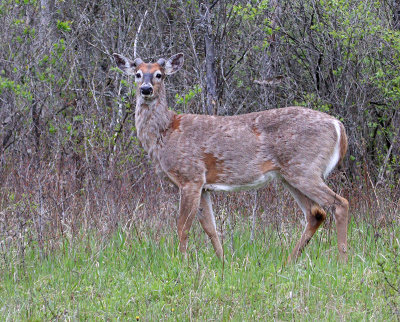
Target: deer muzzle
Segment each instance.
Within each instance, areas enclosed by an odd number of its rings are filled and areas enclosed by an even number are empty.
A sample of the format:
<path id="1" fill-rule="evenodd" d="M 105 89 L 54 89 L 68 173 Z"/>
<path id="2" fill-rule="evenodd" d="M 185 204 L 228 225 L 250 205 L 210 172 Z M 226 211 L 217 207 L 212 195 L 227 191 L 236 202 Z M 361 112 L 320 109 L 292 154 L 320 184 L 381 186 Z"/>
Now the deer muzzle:
<path id="1" fill-rule="evenodd" d="M 147 96 L 151 96 L 153 93 L 153 87 L 149 84 L 144 84 L 140 87 L 140 91 L 141 95 L 146 97 Z"/>

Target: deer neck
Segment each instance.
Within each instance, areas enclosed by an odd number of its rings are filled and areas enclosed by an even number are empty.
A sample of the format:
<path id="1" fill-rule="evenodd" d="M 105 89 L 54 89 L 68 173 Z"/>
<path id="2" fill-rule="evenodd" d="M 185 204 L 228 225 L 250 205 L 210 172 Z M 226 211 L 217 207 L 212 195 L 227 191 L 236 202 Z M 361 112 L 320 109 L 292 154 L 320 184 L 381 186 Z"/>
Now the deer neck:
<path id="1" fill-rule="evenodd" d="M 156 98 L 149 100 L 144 99 L 138 92 L 137 96 L 135 118 L 135 124 L 137 132 L 137 135 L 143 147 L 153 160 L 155 159 L 155 153 L 162 143 L 163 142 L 162 137 L 171 125 L 174 113 L 173 111 L 168 110 L 168 108 L 164 86 L 161 84 L 158 95 Z"/>

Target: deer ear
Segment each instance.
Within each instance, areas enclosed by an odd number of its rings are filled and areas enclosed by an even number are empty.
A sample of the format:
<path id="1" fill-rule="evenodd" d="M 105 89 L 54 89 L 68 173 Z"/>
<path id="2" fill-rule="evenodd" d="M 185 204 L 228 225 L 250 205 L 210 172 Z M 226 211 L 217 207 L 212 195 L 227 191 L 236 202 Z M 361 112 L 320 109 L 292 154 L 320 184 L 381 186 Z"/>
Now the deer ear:
<path id="1" fill-rule="evenodd" d="M 161 67 L 165 67 L 166 62 L 165 59 L 161 58 L 160 59 L 159 58 L 157 62 Z"/>
<path id="2" fill-rule="evenodd" d="M 183 53 L 179 53 L 175 55 L 174 55 L 170 58 L 168 60 L 165 64 L 165 71 L 166 75 L 170 75 L 173 74 L 179 70 L 180 70 L 183 65 L 184 61 L 184 57 Z"/>
<path id="3" fill-rule="evenodd" d="M 130 75 L 135 73 L 135 69 L 143 62 L 140 58 L 137 58 L 133 61 L 120 54 L 114 53 L 113 56 L 117 65 L 117 67 L 127 74 Z"/>
<path id="4" fill-rule="evenodd" d="M 139 58 L 137 58 L 133 61 L 132 66 L 132 67 L 136 68 L 143 63 L 143 60 Z"/>

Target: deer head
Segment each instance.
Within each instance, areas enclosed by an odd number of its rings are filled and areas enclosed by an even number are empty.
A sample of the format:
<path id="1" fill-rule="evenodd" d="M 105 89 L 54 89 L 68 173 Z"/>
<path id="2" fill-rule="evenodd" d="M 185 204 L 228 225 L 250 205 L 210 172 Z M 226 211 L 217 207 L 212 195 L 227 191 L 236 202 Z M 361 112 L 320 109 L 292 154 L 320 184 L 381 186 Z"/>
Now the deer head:
<path id="1" fill-rule="evenodd" d="M 171 75 L 177 72 L 183 66 L 184 60 L 184 55 L 180 53 L 174 55 L 167 60 L 161 58 L 155 63 L 144 63 L 142 59 L 138 58 L 134 59 L 133 61 L 119 54 L 114 53 L 113 55 L 119 68 L 128 75 L 135 75 L 135 81 L 138 87 L 138 93 L 144 100 L 153 100 L 158 97 L 166 75 Z"/>

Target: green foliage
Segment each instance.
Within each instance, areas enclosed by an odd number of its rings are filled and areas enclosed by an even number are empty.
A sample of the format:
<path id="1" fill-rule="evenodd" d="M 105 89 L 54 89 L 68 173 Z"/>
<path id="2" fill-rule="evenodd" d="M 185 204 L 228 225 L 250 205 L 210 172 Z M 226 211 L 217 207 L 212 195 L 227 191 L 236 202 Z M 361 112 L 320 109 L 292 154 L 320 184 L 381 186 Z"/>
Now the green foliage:
<path id="1" fill-rule="evenodd" d="M 48 126 L 48 130 L 50 134 L 54 134 L 58 131 L 57 130 L 54 125 L 50 122 L 49 122 Z"/>
<path id="2" fill-rule="evenodd" d="M 62 37 L 61 39 L 59 39 L 57 43 L 56 41 L 53 45 L 54 52 L 53 50 L 52 54 L 54 55 L 57 55 L 58 57 L 63 54 L 66 48 L 65 41 Z"/>
<path id="3" fill-rule="evenodd" d="M 199 85 L 195 85 L 193 88 L 188 91 L 188 93 L 187 93 L 182 96 L 178 94 L 175 95 L 176 104 L 187 104 L 195 98 L 197 94 L 201 93 L 201 88 Z"/>
<path id="4" fill-rule="evenodd" d="M 242 17 L 246 20 L 255 20 L 257 16 L 263 15 L 264 14 L 266 10 L 270 9 L 270 7 L 269 0 L 264 0 L 260 1 L 250 1 L 243 5 L 241 4 L 237 4 L 233 5 L 233 12 L 238 15 Z"/>
<path id="5" fill-rule="evenodd" d="M 9 90 L 13 92 L 17 97 L 23 98 L 29 101 L 29 102 L 32 101 L 32 93 L 28 90 L 28 86 L 26 85 L 19 84 L 5 77 L 1 76 L 0 77 L 0 94 L 2 94 L 4 90 Z"/>
<path id="6" fill-rule="evenodd" d="M 256 20 L 260 19 L 263 26 L 262 29 L 264 32 L 265 36 L 271 36 L 274 32 L 279 30 L 278 26 L 273 27 L 276 29 L 272 29 L 272 21 L 267 17 L 265 17 L 265 13 L 272 11 L 271 5 L 268 0 L 263 0 L 261 1 L 251 1 L 244 4 L 236 4 L 232 6 L 232 11 L 238 16 L 245 20 L 244 21 L 257 24 L 260 23 Z M 263 49 L 268 48 L 269 44 L 268 38 L 265 38 L 262 47 Z M 255 49 L 259 47 L 258 45 L 255 45 Z"/>
<path id="7" fill-rule="evenodd" d="M 365 140 L 371 160 L 378 170 L 384 165 L 395 164 L 391 155 L 389 164 L 385 161 L 397 133 L 393 118 L 400 103 L 400 34 L 398 30 L 393 30 L 393 23 L 387 13 L 395 9 L 381 2 L 369 0 L 358 1 L 324 0 L 318 1 L 292 2 L 291 9 L 302 13 L 298 15 L 298 19 L 303 19 L 303 24 L 301 28 L 290 19 L 282 20 L 284 33 L 280 39 L 286 42 L 290 49 L 290 64 L 297 67 L 291 69 L 290 75 L 298 73 L 296 83 L 302 85 L 295 101 L 322 111 L 341 115 L 346 127 L 350 117 L 362 123 L 359 132 Z M 388 167 L 386 175 L 398 172 L 400 168 L 398 162 L 397 165 Z M 350 139 L 350 149 L 352 149 L 352 144 Z M 301 95 L 304 99 L 298 100 Z M 307 80 L 311 86 L 307 86 Z M 362 96 L 364 101 L 360 102 Z"/>
<path id="8" fill-rule="evenodd" d="M 386 98 L 391 100 L 395 102 L 400 102 L 400 32 L 394 30 L 388 29 L 384 29 L 381 36 L 383 41 L 383 45 L 379 52 L 381 53 L 385 51 L 391 51 L 394 59 L 389 61 L 385 60 L 379 60 L 377 63 L 378 67 L 373 78 L 372 79 L 379 89 L 381 89 Z"/>
<path id="9" fill-rule="evenodd" d="M 71 27 L 72 21 L 63 21 L 57 20 L 57 28 L 62 31 L 70 32 L 72 29 Z"/>

